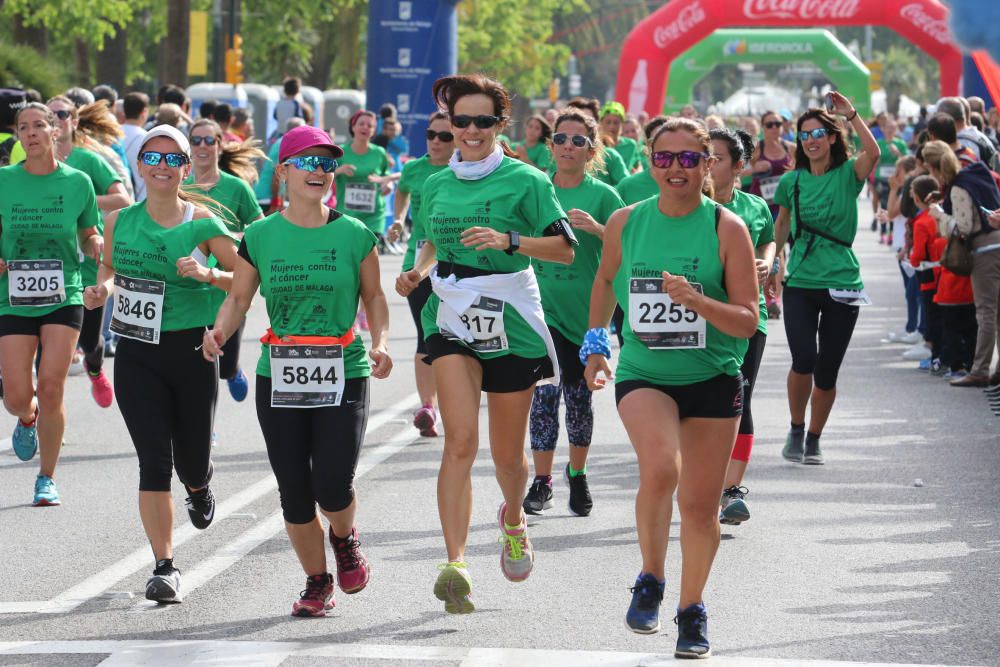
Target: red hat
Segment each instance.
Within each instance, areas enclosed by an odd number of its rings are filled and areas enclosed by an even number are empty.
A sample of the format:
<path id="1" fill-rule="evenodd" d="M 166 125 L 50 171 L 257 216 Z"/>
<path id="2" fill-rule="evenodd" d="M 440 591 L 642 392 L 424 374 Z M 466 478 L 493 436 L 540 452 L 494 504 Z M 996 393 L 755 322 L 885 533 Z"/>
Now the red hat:
<path id="1" fill-rule="evenodd" d="M 304 125 L 292 129 L 281 137 L 279 152 L 279 162 L 283 163 L 288 159 L 308 149 L 318 146 L 328 148 L 333 158 L 339 158 L 343 156 L 343 150 L 332 142 L 327 132 L 312 126 Z"/>

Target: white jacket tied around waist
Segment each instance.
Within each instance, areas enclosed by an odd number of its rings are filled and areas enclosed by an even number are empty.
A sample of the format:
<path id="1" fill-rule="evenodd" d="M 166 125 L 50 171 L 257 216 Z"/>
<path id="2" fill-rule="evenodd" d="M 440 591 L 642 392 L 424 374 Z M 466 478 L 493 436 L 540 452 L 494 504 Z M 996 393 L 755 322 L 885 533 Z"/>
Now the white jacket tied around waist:
<path id="1" fill-rule="evenodd" d="M 528 324 L 543 340 L 554 371 L 553 377 L 542 379 L 538 384 L 553 384 L 561 375 L 553 341 L 544 317 L 538 284 L 532 267 L 519 272 L 493 274 L 459 279 L 454 275 L 439 277 L 435 266 L 430 275 L 433 291 L 440 299 L 436 323 L 440 330 L 469 343 L 475 340 L 462 320 L 462 315 L 482 297 L 500 300 L 513 307 Z"/>

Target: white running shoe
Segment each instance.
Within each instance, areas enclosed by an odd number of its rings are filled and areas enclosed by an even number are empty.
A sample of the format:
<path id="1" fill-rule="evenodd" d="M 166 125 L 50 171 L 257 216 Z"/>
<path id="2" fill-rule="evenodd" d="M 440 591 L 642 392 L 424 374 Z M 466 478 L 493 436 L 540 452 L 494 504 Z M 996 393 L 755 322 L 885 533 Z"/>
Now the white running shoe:
<path id="1" fill-rule="evenodd" d="M 930 349 L 922 342 L 911 347 L 902 353 L 903 360 L 920 361 L 931 358 L 932 354 Z"/>

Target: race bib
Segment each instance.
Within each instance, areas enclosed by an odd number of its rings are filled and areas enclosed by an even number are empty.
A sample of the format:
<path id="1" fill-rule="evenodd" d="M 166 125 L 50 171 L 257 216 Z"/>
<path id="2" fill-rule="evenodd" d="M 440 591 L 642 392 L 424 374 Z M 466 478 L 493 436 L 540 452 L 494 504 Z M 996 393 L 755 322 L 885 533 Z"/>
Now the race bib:
<path id="1" fill-rule="evenodd" d="M 270 365 L 272 382 L 271 406 L 285 408 L 309 408 L 341 406 L 345 384 L 343 345 L 273 345 L 269 346 Z"/>
<path id="2" fill-rule="evenodd" d="M 760 185 L 761 195 L 768 203 L 772 203 L 778 187 L 781 177 L 779 176 L 773 176 L 760 179 Z"/>
<path id="3" fill-rule="evenodd" d="M 895 171 L 895 165 L 880 165 L 877 170 L 876 177 L 879 180 L 884 181 L 888 181 L 893 175 Z"/>
<path id="4" fill-rule="evenodd" d="M 504 326 L 504 301 L 483 296 L 461 315 L 461 319 L 474 340 L 470 343 L 464 343 L 472 349 L 479 353 L 501 352 L 509 349 Z"/>
<path id="5" fill-rule="evenodd" d="M 867 306 L 873 304 L 864 290 L 846 290 L 830 289 L 829 293 L 832 299 L 836 302 L 851 306 Z"/>
<path id="6" fill-rule="evenodd" d="M 12 260 L 7 263 L 7 269 L 9 276 L 9 302 L 11 306 L 47 306 L 62 303 L 66 299 L 63 268 L 63 262 L 59 260 Z"/>
<path id="7" fill-rule="evenodd" d="M 629 303 L 629 320 L 632 331 L 638 340 L 651 349 L 703 349 L 706 343 L 706 321 L 699 314 L 673 302 L 667 294 L 662 291 L 662 278 L 634 278 L 630 280 Z M 690 283 L 695 290 L 702 294 L 702 286 L 698 283 Z"/>
<path id="8" fill-rule="evenodd" d="M 158 344 L 161 332 L 165 286 L 163 281 L 139 279 L 116 274 L 114 279 L 115 289 L 115 301 L 110 330 L 118 335 L 147 343 Z"/>
<path id="9" fill-rule="evenodd" d="M 378 186 L 373 183 L 348 183 L 344 194 L 345 210 L 366 213 L 374 213 L 376 206 L 377 190 Z"/>

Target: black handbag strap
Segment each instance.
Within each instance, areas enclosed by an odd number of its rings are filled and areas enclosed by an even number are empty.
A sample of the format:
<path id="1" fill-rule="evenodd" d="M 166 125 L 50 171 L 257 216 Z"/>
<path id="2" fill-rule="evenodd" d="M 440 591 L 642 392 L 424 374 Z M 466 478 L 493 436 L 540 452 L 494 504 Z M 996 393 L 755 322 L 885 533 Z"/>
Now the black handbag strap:
<path id="1" fill-rule="evenodd" d="M 800 213 L 799 198 L 799 177 L 802 171 L 796 170 L 793 193 L 796 219 L 796 225 L 795 238 L 797 241 L 803 231 L 809 232 L 811 234 L 848 248 L 852 248 L 852 243 L 844 241 L 824 231 L 807 224 L 802 221 Z"/>

